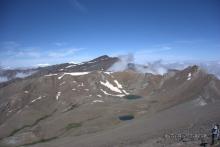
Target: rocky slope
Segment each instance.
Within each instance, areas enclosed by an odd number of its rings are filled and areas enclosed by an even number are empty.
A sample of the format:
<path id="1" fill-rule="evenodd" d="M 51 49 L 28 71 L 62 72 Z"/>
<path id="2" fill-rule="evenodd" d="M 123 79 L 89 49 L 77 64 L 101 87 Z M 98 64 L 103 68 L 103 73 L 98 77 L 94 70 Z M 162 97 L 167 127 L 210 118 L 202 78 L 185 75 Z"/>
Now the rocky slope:
<path id="1" fill-rule="evenodd" d="M 0 146 L 8 147 L 23 146 L 50 147 L 61 146 L 65 147 L 74 146 L 161 146 L 171 146 L 180 140 L 168 142 L 165 138 L 160 139 L 174 130 L 182 128 L 198 127 L 207 126 L 212 123 L 220 121 L 219 115 L 220 93 L 220 81 L 212 75 L 207 74 L 197 66 L 191 66 L 181 71 L 175 70 L 170 70 L 166 75 L 155 75 L 147 73 L 141 73 L 134 71 L 130 64 L 127 70 L 120 72 L 114 72 L 106 71 L 120 59 L 103 56 L 93 60 L 79 64 L 63 64 L 43 68 L 29 77 L 9 83 L 0 88 Z M 121 120 L 126 117 L 135 119 L 128 121 Z M 200 140 L 197 141 L 198 146 Z M 207 134 L 207 131 L 202 133 Z M 206 130 L 210 129 L 206 127 Z"/>

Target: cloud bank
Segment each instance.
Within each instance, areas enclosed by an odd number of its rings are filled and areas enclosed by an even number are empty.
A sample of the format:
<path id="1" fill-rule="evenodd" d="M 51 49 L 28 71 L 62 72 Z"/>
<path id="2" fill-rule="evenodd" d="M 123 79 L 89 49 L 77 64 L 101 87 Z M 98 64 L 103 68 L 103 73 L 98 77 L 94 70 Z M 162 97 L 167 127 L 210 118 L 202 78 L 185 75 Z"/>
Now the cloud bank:
<path id="1" fill-rule="evenodd" d="M 220 62 L 218 61 L 169 61 L 161 60 L 149 61 L 146 59 L 140 59 L 138 60 L 145 61 L 141 64 L 135 60 L 138 58 L 133 54 L 129 54 L 127 55 L 123 55 L 119 56 L 119 58 L 120 60 L 113 65 L 113 66 L 108 69 L 109 71 L 118 72 L 124 71 L 130 69 L 132 66 L 132 69 L 138 72 L 143 73 L 151 73 L 155 75 L 163 75 L 167 73 L 169 69 L 175 69 L 180 70 L 184 69 L 189 66 L 196 65 L 197 65 L 208 73 L 213 74 L 220 79 Z M 141 57 L 139 56 L 138 56 L 139 59 Z"/>

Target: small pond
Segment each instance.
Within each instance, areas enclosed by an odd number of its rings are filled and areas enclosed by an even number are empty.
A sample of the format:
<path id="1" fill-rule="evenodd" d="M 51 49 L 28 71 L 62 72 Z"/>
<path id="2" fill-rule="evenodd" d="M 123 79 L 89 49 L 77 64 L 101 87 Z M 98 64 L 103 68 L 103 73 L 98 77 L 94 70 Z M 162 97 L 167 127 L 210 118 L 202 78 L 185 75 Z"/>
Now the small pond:
<path id="1" fill-rule="evenodd" d="M 142 98 L 142 96 L 136 95 L 127 95 L 123 97 L 126 99 L 131 100 L 138 99 Z"/>
<path id="2" fill-rule="evenodd" d="M 132 115 L 122 115 L 124 116 L 119 116 L 118 118 L 123 121 L 125 121 L 134 119 L 134 116 Z"/>

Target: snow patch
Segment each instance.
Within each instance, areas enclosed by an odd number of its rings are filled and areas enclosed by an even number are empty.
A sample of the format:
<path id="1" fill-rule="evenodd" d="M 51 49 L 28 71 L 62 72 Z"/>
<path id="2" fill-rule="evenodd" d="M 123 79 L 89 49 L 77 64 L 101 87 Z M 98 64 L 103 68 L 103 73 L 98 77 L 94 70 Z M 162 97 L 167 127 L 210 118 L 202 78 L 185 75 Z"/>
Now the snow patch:
<path id="1" fill-rule="evenodd" d="M 105 101 L 102 100 L 93 100 L 93 103 L 101 103 Z"/>
<path id="2" fill-rule="evenodd" d="M 102 97 L 102 95 L 97 95 L 98 97 Z"/>
<path id="3" fill-rule="evenodd" d="M 74 72 L 70 73 L 65 73 L 59 77 L 58 78 L 58 79 L 62 79 L 65 75 L 78 76 L 89 74 L 91 72 Z"/>
<path id="4" fill-rule="evenodd" d="M 194 104 L 199 106 L 203 106 L 207 105 L 207 102 L 201 97 L 198 98 L 194 100 Z"/>
<path id="5" fill-rule="evenodd" d="M 110 75 L 114 72 L 103 72 L 106 74 Z"/>
<path id="6" fill-rule="evenodd" d="M 78 65 L 82 65 L 86 63 L 87 62 L 80 62 L 82 63 L 78 63 Z"/>
<path id="7" fill-rule="evenodd" d="M 38 67 L 46 67 L 51 65 L 47 63 L 42 63 L 44 64 L 37 64 Z"/>
<path id="8" fill-rule="evenodd" d="M 28 94 L 30 92 L 28 91 L 24 91 L 25 94 Z"/>
<path id="9" fill-rule="evenodd" d="M 59 75 L 57 74 L 50 74 L 46 75 L 43 75 L 47 77 Z"/>
<path id="10" fill-rule="evenodd" d="M 106 95 L 113 95 L 108 93 L 102 89 L 99 89 Z"/>
<path id="11" fill-rule="evenodd" d="M 78 64 L 78 62 L 72 61 L 70 61 L 69 64 Z"/>
<path id="12" fill-rule="evenodd" d="M 187 80 L 191 80 L 192 74 L 190 73 L 188 73 Z"/>
<path id="13" fill-rule="evenodd" d="M 84 85 L 83 81 L 81 84 L 76 87 L 83 87 Z"/>
<path id="14" fill-rule="evenodd" d="M 131 94 L 129 93 L 124 90 L 121 90 L 127 95 Z"/>
<path id="15" fill-rule="evenodd" d="M 88 61 L 90 62 L 86 62 L 90 64 L 93 63 L 98 62 L 96 61 Z"/>
<path id="16" fill-rule="evenodd" d="M 64 81 L 58 85 L 60 85 L 60 86 L 65 84 L 67 82 Z"/>
<path id="17" fill-rule="evenodd" d="M 108 88 L 113 91 L 118 93 L 122 93 L 120 89 L 117 87 L 113 86 L 110 82 L 106 80 L 106 82 L 104 82 L 100 81 L 100 83 Z"/>
<path id="18" fill-rule="evenodd" d="M 14 111 L 12 110 L 7 111 L 10 113 Z"/>
<path id="19" fill-rule="evenodd" d="M 114 94 L 110 94 L 104 90 L 103 89 L 99 89 L 106 95 L 118 97 L 122 97 L 126 95 L 123 94 L 119 94 L 115 95 Z"/>
<path id="20" fill-rule="evenodd" d="M 61 92 L 57 92 L 56 99 L 57 100 L 59 100 L 59 98 L 61 94 Z"/>
<path id="21" fill-rule="evenodd" d="M 41 95 L 40 97 L 37 98 L 31 101 L 31 103 L 32 103 L 38 100 L 42 99 Z"/>
<path id="22" fill-rule="evenodd" d="M 75 91 L 77 89 L 73 88 L 72 90 Z"/>
<path id="23" fill-rule="evenodd" d="M 69 68 L 77 66 L 77 64 L 72 64 L 74 65 L 70 65 L 64 68 Z"/>
<path id="24" fill-rule="evenodd" d="M 122 89 L 123 88 L 121 84 L 116 80 L 113 81 L 116 83 L 116 84 L 118 88 Z"/>
<path id="25" fill-rule="evenodd" d="M 199 104 L 200 106 L 204 106 L 208 104 L 203 100 L 204 101 L 200 101 Z"/>

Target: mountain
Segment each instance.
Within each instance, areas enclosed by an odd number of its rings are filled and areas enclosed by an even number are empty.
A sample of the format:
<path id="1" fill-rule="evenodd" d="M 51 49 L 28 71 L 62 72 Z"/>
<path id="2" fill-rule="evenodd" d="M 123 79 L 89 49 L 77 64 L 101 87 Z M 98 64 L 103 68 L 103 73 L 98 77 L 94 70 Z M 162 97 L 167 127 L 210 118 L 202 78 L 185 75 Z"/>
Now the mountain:
<path id="1" fill-rule="evenodd" d="M 132 63 L 128 64 L 126 70 L 118 72 L 112 72 L 108 70 L 114 65 L 121 60 L 118 58 L 102 56 L 93 60 L 77 64 L 68 63 L 39 68 L 37 72 L 28 77 L 22 79 L 9 82 L 0 88 L 0 146 L 9 147 L 23 146 L 38 147 L 47 147 L 98 146 L 166 146 L 184 146 L 188 145 L 197 146 L 201 143 L 202 139 L 193 140 L 187 135 L 181 139 L 174 140 L 166 137 L 174 134 L 178 134 L 179 129 L 183 132 L 192 131 L 196 135 L 195 130 L 199 130 L 201 135 L 207 135 L 205 138 L 209 139 L 208 135 L 210 124 L 220 121 L 220 81 L 213 75 L 207 73 L 198 66 L 190 66 L 182 70 L 169 70 L 165 75 L 157 75 L 150 73 L 144 73 L 134 70 L 142 65 L 136 65 Z"/>
<path id="2" fill-rule="evenodd" d="M 55 73 L 66 72 L 78 72 L 91 71 L 102 70 L 106 70 L 111 67 L 114 63 L 118 61 L 119 59 L 115 57 L 110 57 L 106 55 L 104 55 L 90 61 L 84 62 L 77 64 L 71 63 L 67 63 L 50 66 L 44 67 L 39 70 L 34 76 L 39 76 L 47 74 Z"/>
<path id="3" fill-rule="evenodd" d="M 27 77 L 29 78 L 41 76 L 47 74 L 57 73 L 64 72 L 76 72 L 87 71 L 102 70 L 106 70 L 112 66 L 113 64 L 119 60 L 119 58 L 113 57 L 113 58 L 106 55 L 104 55 L 90 61 L 84 62 L 78 64 L 70 63 L 59 64 L 50 66 L 34 68 L 26 69 L 16 69 L 4 70 L 0 70 L 0 88 L 6 86 L 11 83 L 15 81 L 18 81 L 22 79 Z"/>

